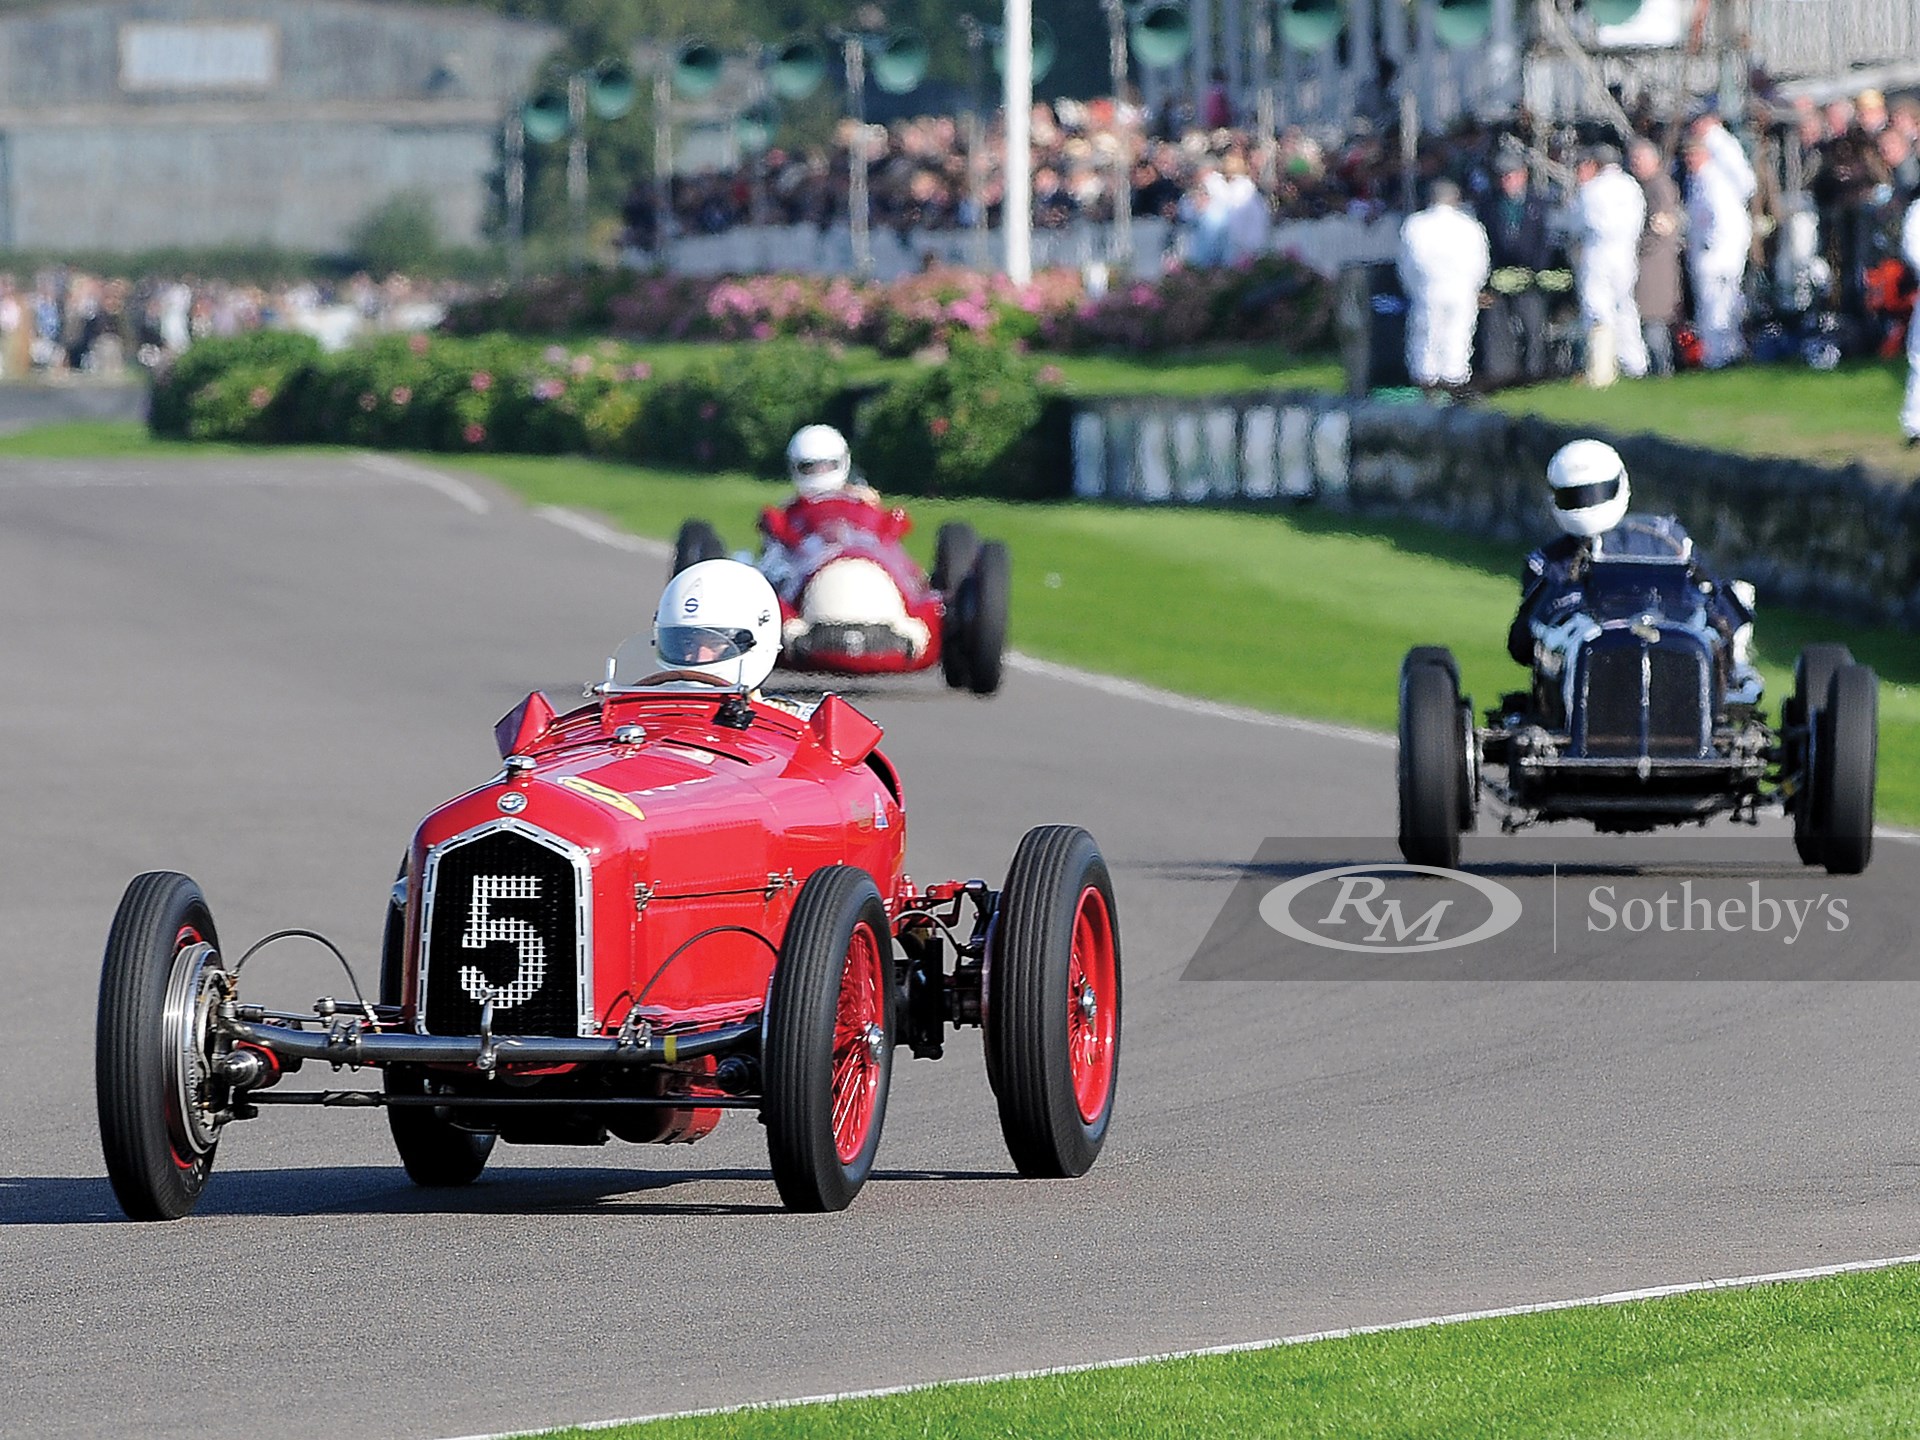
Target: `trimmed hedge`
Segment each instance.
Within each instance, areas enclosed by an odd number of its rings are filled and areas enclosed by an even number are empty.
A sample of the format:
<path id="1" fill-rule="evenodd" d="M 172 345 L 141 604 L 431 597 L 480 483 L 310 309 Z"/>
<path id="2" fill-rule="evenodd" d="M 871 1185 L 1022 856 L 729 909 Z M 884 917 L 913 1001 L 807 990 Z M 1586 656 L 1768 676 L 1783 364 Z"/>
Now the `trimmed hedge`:
<path id="1" fill-rule="evenodd" d="M 640 351 L 613 341 L 569 348 L 495 334 L 473 338 L 394 336 L 328 355 L 307 337 L 265 333 L 197 344 L 155 377 L 149 427 L 163 437 L 265 443 L 345 443 L 373 448 L 590 455 L 698 470 L 742 469 L 769 476 L 784 474 L 784 450 L 794 430 L 822 418 L 854 431 L 864 471 L 881 489 L 900 494 L 974 494 L 1026 499 L 1065 494 L 1068 407 L 1049 393 L 1045 371 L 1008 346 L 956 342 L 950 360 L 876 392 L 852 390 L 832 349 L 791 339 L 718 354 L 669 377 L 658 377 Z"/>

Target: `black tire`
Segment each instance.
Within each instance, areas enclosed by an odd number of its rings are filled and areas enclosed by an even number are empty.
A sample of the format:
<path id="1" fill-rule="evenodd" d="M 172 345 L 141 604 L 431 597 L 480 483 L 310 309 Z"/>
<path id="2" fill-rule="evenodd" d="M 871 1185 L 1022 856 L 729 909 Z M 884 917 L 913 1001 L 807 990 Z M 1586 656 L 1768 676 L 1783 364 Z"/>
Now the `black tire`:
<path id="1" fill-rule="evenodd" d="M 953 587 L 972 570 L 980 542 L 973 528 L 964 522 L 949 522 L 940 526 L 936 536 L 934 567 L 929 578 L 932 589 L 949 596 Z"/>
<path id="2" fill-rule="evenodd" d="M 1458 868 L 1463 784 L 1458 690 L 1452 676 L 1439 663 L 1409 663 L 1403 665 L 1400 687 L 1398 777 L 1399 801 L 1399 847 L 1407 863 L 1452 869 Z"/>
<path id="3" fill-rule="evenodd" d="M 422 1188 L 455 1188 L 471 1184 L 481 1175 L 496 1143 L 496 1135 L 459 1128 L 428 1106 L 388 1106 L 386 1113 L 391 1135 L 409 1179 Z M 405 925 L 404 907 L 389 903 L 384 933 L 381 973 L 382 1003 L 402 1004 Z M 387 1070 L 382 1078 L 388 1096 L 417 1096 L 426 1094 L 426 1076 L 413 1072 Z M 403 860 L 400 874 L 404 877 L 407 867 Z"/>
<path id="4" fill-rule="evenodd" d="M 1478 744 L 1470 699 L 1462 698 L 1458 701 L 1460 710 L 1458 757 L 1459 779 L 1459 826 L 1464 833 L 1476 829 L 1478 805 Z M 1403 671 L 1412 665 L 1430 663 L 1439 665 L 1449 673 L 1457 697 L 1461 692 L 1461 676 L 1456 658 L 1449 647 L 1434 645 L 1413 646 L 1403 661 Z"/>
<path id="5" fill-rule="evenodd" d="M 1862 874 L 1871 860 L 1877 763 L 1877 676 L 1870 667 L 1849 663 L 1831 676 L 1826 702 L 1816 720 L 1819 732 L 1814 811 L 1822 863 L 1830 874 Z"/>
<path id="6" fill-rule="evenodd" d="M 128 1218 L 145 1221 L 179 1219 L 194 1210 L 212 1170 L 221 1122 L 214 1115 L 226 1104 L 222 1086 L 204 1073 L 217 1052 L 206 1031 L 206 1006 L 217 998 L 218 942 L 211 913 L 197 885 L 184 874 L 163 871 L 140 874 L 128 885 L 112 924 L 104 956 L 96 1031 L 96 1091 L 103 1155 L 115 1195 Z"/>
<path id="7" fill-rule="evenodd" d="M 1843 644 L 1821 643 L 1806 646 L 1796 660 L 1794 688 L 1782 706 L 1782 727 L 1789 731 L 1786 769 L 1796 778 L 1792 803 L 1794 845 L 1801 861 L 1809 866 L 1824 863 L 1816 820 L 1818 751 L 1814 736 L 1818 716 L 1825 703 L 1834 673 L 1854 662 L 1849 649 Z"/>
<path id="8" fill-rule="evenodd" d="M 1084 1174 L 1096 1160 L 1109 1130 L 1119 1073 L 1122 978 L 1117 917 L 1109 872 L 1093 838 L 1084 829 L 1049 825 L 1029 831 L 1018 847 L 998 902 L 986 979 L 983 1023 L 989 1081 L 996 1096 L 1003 1137 L 1020 1174 L 1038 1178 L 1065 1178 Z M 1111 1029 L 1103 1046 L 1096 1038 L 1088 1050 L 1105 1069 L 1104 1100 L 1097 1068 L 1075 1066 L 1076 1039 L 1106 1011 L 1077 1010 L 1076 976 L 1112 993 L 1095 1004 L 1110 1007 Z M 1112 974 L 1092 974 L 1092 956 L 1074 951 L 1082 901 L 1092 891 L 1100 903 L 1092 917 L 1105 916 Z M 1076 1076 L 1089 1079 L 1084 1107 Z"/>
<path id="9" fill-rule="evenodd" d="M 993 695 L 1001 684 L 1010 605 L 1010 560 L 1005 545 L 994 540 L 981 543 L 973 568 L 961 586 L 958 598 L 960 613 L 959 635 L 964 654 L 967 687 L 976 695 Z"/>
<path id="10" fill-rule="evenodd" d="M 856 867 L 833 865 L 817 870 L 803 885 L 783 939 L 770 990 L 762 1043 L 764 1078 L 763 1110 L 773 1177 L 785 1206 L 796 1211 L 823 1212 L 843 1210 L 859 1192 L 872 1170 L 883 1127 L 896 1033 L 895 980 L 889 918 L 872 876 Z M 849 1064 L 856 1068 L 854 1082 L 872 1094 L 868 1120 L 856 1151 L 843 1157 L 835 1127 L 836 1083 Z M 843 985 L 856 991 L 849 1013 L 867 1033 L 867 1051 L 861 1055 L 857 1035 L 842 1043 Z M 879 982 L 871 1009 L 863 1009 L 857 964 L 877 959 Z M 855 956 L 863 931 L 875 949 Z"/>
<path id="11" fill-rule="evenodd" d="M 677 535 L 673 560 L 669 578 L 702 561 L 725 558 L 727 552 L 718 534 L 708 522 L 692 519 L 683 523 Z"/>

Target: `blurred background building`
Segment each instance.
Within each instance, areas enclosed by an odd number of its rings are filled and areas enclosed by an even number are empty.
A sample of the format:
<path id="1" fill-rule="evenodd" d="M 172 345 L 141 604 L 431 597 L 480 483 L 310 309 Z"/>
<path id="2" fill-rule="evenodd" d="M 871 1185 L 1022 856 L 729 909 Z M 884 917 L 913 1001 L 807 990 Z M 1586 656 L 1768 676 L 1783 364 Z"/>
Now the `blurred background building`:
<path id="1" fill-rule="evenodd" d="M 411 193 L 429 199 L 444 241 L 467 245 L 480 240 L 503 119 L 559 37 L 555 29 L 482 11 L 331 0 L 112 0 L 0 14 L 0 250 L 91 251 L 258 245 L 311 253 L 337 249 L 357 224 L 392 196 Z"/>

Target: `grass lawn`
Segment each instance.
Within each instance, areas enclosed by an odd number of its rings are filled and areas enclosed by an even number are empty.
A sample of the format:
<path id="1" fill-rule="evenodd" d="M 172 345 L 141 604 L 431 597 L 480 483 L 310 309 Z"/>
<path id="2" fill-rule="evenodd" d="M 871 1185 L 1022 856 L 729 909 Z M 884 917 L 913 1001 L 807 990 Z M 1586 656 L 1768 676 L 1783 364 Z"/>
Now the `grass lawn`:
<path id="1" fill-rule="evenodd" d="M 1389 729 L 1395 724 L 1397 667 L 1407 647 L 1446 642 L 1457 651 L 1467 687 L 1483 706 L 1524 679 L 1503 651 L 1520 559 L 1514 548 L 1409 522 L 1355 519 L 1309 508 L 1281 512 L 1122 508 L 1078 504 L 1013 505 L 979 501 L 916 501 L 913 544 L 926 562 L 940 522 L 961 517 L 1008 542 L 1014 559 L 1013 643 L 1028 653 L 1189 693 L 1279 712 Z M 565 505 L 601 513 L 637 533 L 669 539 L 688 516 L 712 520 L 730 546 L 750 547 L 758 509 L 785 496 L 785 486 L 742 476 L 664 472 L 570 457 L 424 456 L 490 477 L 534 503 Z M 1758 657 L 1775 703 L 1787 693 L 1798 649 L 1814 639 L 1841 639 L 1882 675 L 1880 801 L 1884 820 L 1920 824 L 1920 648 L 1911 634 L 1893 629 L 1844 626 L 1804 612 L 1768 608 L 1762 595 Z M 0 454 L 200 453 L 200 448 L 153 441 L 132 425 L 51 427 L 0 441 Z M 1219 643 L 1229 625 L 1235 643 Z"/>
<path id="2" fill-rule="evenodd" d="M 1905 1267 L 1825 1279 L 1368 1335 L 1237 1354 L 991 1384 L 941 1386 L 900 1395 L 814 1406 L 756 1410 L 593 1431 L 596 1440 L 728 1440 L 738 1437 L 835 1440 L 839 1437 L 1082 1437 L 1099 1440 L 1176 1436 L 1257 1436 L 1285 1440 L 1403 1440 L 1407 1437 L 1476 1437 L 1480 1440 L 1601 1440 L 1721 1440 L 1759 1435 L 1780 1439 L 1911 1436 L 1920 1407 L 1920 1372 L 1911 1361 L 1920 1343 L 1920 1271 Z M 567 1430 L 552 1435 L 587 1440 L 588 1431 Z"/>
<path id="3" fill-rule="evenodd" d="M 1689 372 L 1667 379 L 1622 382 L 1600 391 L 1570 380 L 1499 392 L 1476 403 L 1511 413 L 1531 413 L 1563 424 L 1592 426 L 1617 433 L 1648 432 L 1708 448 L 1748 454 L 1794 456 L 1836 466 L 1862 460 L 1892 475 L 1920 476 L 1920 455 L 1905 448 L 1897 420 L 1906 376 L 1906 363 L 1861 361 L 1824 375 L 1799 364 L 1737 367 L 1717 372 Z"/>

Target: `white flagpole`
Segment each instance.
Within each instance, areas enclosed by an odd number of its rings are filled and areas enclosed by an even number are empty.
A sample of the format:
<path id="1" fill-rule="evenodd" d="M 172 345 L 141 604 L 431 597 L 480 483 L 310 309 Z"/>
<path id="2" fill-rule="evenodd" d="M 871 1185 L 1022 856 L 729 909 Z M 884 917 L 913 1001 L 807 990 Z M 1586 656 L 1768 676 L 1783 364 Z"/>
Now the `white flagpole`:
<path id="1" fill-rule="evenodd" d="M 1030 132 L 1032 101 L 1032 0 L 1005 0 L 1004 21 L 1006 59 L 1003 80 L 1003 98 L 1005 141 L 1003 220 L 1006 274 L 1013 282 L 1023 284 L 1031 280 L 1031 220 L 1032 194 Z"/>

